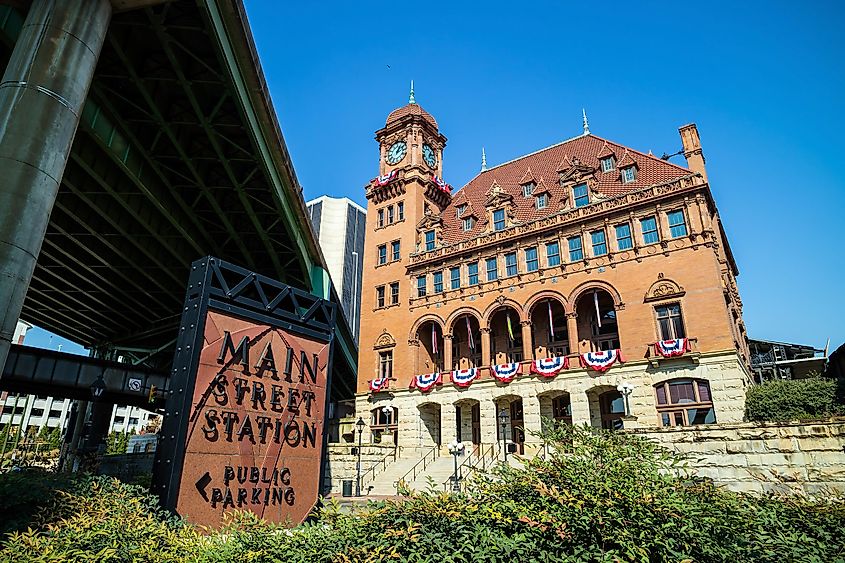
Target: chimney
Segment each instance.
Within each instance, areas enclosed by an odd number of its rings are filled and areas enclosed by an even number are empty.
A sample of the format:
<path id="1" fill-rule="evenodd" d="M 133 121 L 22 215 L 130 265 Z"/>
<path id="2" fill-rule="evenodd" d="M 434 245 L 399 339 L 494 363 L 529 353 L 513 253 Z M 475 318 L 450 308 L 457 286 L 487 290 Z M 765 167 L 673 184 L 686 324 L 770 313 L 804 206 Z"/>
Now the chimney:
<path id="1" fill-rule="evenodd" d="M 705 160 L 702 150 L 698 131 L 696 125 L 692 123 L 679 128 L 679 132 L 681 137 L 684 155 L 687 161 L 688 168 L 693 172 L 700 173 L 705 181 L 707 181 L 707 176 L 705 166 Z"/>

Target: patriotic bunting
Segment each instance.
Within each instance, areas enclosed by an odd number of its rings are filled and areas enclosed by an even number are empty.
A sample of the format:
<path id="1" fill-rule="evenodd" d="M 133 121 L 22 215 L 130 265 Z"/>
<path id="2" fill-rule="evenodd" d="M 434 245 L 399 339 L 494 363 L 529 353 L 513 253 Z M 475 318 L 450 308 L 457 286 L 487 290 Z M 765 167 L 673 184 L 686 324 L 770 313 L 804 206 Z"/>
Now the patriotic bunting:
<path id="1" fill-rule="evenodd" d="M 655 352 L 665 357 L 674 357 L 683 355 L 686 352 L 690 352 L 690 344 L 688 338 L 678 338 L 680 339 L 675 339 L 659 341 L 654 344 Z"/>
<path id="2" fill-rule="evenodd" d="M 495 365 L 491 366 L 491 372 L 494 378 L 499 381 L 505 383 L 511 382 L 520 372 L 520 363 L 506 363 L 508 364 Z"/>
<path id="3" fill-rule="evenodd" d="M 546 377 L 553 377 L 559 373 L 562 369 L 568 369 L 568 358 L 564 356 L 563 357 L 549 358 L 538 360 L 534 360 L 531 365 L 531 372 Z"/>
<path id="4" fill-rule="evenodd" d="M 477 368 L 471 368 L 463 370 L 456 370 L 451 373 L 451 380 L 456 386 L 464 388 L 469 386 L 477 378 L 479 373 Z"/>
<path id="5" fill-rule="evenodd" d="M 617 361 L 624 364 L 624 360 L 619 349 L 586 353 L 580 355 L 581 366 L 585 368 L 589 367 L 598 372 L 605 372 Z"/>
<path id="6" fill-rule="evenodd" d="M 389 173 L 385 175 L 381 175 L 371 180 L 371 184 L 373 184 L 377 187 L 384 186 L 388 184 L 398 176 L 398 170 L 394 170 Z"/>
<path id="7" fill-rule="evenodd" d="M 369 381 L 369 387 L 370 391 L 374 393 L 382 391 L 388 388 L 389 382 L 389 377 L 385 377 L 381 379 L 374 379 Z"/>
<path id="8" fill-rule="evenodd" d="M 438 186 L 438 188 L 447 193 L 451 193 L 453 187 L 447 183 L 433 174 L 431 176 L 432 181 Z"/>
<path id="9" fill-rule="evenodd" d="M 433 373 L 429 374 L 418 375 L 414 377 L 409 387 L 410 389 L 416 388 L 423 392 L 428 392 L 436 385 L 442 384 L 442 375 L 438 370 Z"/>

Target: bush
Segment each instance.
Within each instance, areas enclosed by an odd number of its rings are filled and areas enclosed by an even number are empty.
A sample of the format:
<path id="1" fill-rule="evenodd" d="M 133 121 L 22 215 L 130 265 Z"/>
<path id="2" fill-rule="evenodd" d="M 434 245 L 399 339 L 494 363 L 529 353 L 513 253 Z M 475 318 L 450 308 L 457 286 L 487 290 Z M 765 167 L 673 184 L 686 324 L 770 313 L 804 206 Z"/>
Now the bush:
<path id="1" fill-rule="evenodd" d="M 503 562 L 508 561 L 614 562 L 623 561 L 662 562 L 843 562 L 845 555 L 841 531 L 845 525 L 845 502 L 833 495 L 817 500 L 800 497 L 753 496 L 725 491 L 704 480 L 688 478 L 681 460 L 643 437 L 582 427 L 558 426 L 545 435 L 552 451 L 547 459 L 532 459 L 519 469 L 503 466 L 492 475 L 475 479 L 468 494 L 424 493 L 401 500 L 372 503 L 357 514 L 347 514 L 331 502 L 309 523 L 290 530 L 263 522 L 249 513 L 232 513 L 222 530 L 206 535 L 161 511 L 151 497 L 134 488 L 106 478 L 81 479 L 42 510 L 27 533 L 10 535 L 0 554 L 0 560 L 31 561 L 282 561 L 291 563 L 405 561 Z"/>
<path id="2" fill-rule="evenodd" d="M 837 385 L 835 380 L 813 377 L 813 378 L 793 380 L 776 380 L 753 386 L 746 392 L 746 420 L 751 421 L 780 421 L 818 419 L 845 414 L 845 406 L 837 400 Z"/>

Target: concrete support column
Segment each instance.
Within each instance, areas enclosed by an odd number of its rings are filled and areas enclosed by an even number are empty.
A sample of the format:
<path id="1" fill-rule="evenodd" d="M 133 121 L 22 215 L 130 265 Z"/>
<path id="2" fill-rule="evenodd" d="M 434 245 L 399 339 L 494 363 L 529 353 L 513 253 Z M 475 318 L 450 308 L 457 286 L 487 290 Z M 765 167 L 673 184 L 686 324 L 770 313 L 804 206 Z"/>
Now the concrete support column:
<path id="1" fill-rule="evenodd" d="M 481 362 L 482 366 L 489 366 L 493 364 L 491 360 L 491 344 L 490 327 L 481 327 L 481 341 L 482 355 Z"/>
<path id="2" fill-rule="evenodd" d="M 0 169 L 4 175 L 0 187 L 0 368 L 4 364 L 35 266 L 61 179 L 67 162 L 81 113 L 108 28 L 112 10 L 108 0 L 34 0 L 32 4 L 0 84 Z"/>
<path id="3" fill-rule="evenodd" d="M 530 320 L 521 321 L 521 326 L 523 346 L 523 358 L 529 361 L 534 359 L 533 350 L 532 325 Z"/>

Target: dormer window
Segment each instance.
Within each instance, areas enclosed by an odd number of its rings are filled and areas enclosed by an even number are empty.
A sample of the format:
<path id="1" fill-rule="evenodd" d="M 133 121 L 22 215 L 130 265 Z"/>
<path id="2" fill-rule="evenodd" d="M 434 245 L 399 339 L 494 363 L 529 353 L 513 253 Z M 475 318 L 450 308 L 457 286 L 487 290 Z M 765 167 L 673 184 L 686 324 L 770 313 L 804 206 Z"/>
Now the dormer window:
<path id="1" fill-rule="evenodd" d="M 587 184 L 580 184 L 573 187 L 573 195 L 576 208 L 585 206 L 589 204 L 589 200 L 588 189 Z"/>
<path id="2" fill-rule="evenodd" d="M 612 171 L 615 167 L 615 156 L 611 155 L 601 159 L 601 166 L 602 172 L 607 172 Z"/>
<path id="3" fill-rule="evenodd" d="M 505 229 L 505 209 L 498 209 L 493 212 L 493 223 L 494 231 L 501 231 Z"/>
<path id="4" fill-rule="evenodd" d="M 467 204 L 462 204 L 456 207 L 456 216 L 459 218 L 463 215 L 467 208 Z"/>
<path id="5" fill-rule="evenodd" d="M 462 220 L 462 228 L 464 232 L 469 232 L 467 231 L 473 230 L 472 229 L 474 225 L 474 221 L 472 217 L 467 217 Z"/>
<path id="6" fill-rule="evenodd" d="M 529 182 L 527 183 L 522 185 L 522 189 L 523 197 L 528 198 L 530 198 L 536 185 L 534 182 Z"/>
<path id="7" fill-rule="evenodd" d="M 536 200 L 536 206 L 537 210 L 544 209 L 548 206 L 548 194 L 544 194 L 537 195 Z"/>
<path id="8" fill-rule="evenodd" d="M 425 232 L 424 236 L 425 238 L 425 250 L 428 251 L 434 250 L 435 246 L 435 230 L 430 230 Z"/>
<path id="9" fill-rule="evenodd" d="M 636 166 L 632 165 L 625 167 L 622 171 L 622 180 L 623 184 L 633 183 L 636 180 L 637 172 Z"/>

